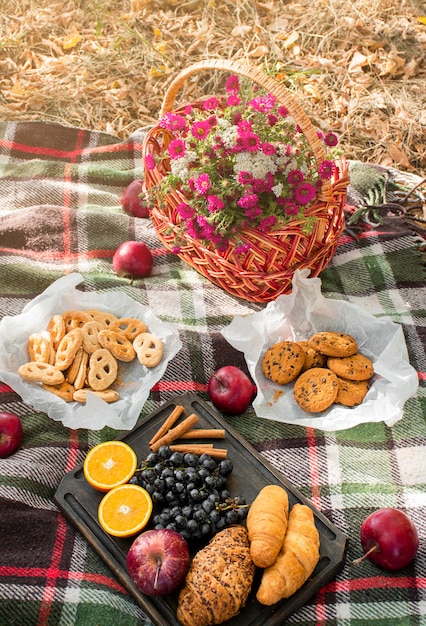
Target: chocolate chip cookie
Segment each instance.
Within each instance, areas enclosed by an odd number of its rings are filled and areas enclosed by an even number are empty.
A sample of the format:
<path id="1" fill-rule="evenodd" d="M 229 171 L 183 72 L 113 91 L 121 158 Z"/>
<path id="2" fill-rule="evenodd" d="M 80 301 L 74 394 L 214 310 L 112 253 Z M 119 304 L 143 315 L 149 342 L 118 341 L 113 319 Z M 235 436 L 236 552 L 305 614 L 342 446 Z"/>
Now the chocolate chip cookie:
<path id="1" fill-rule="evenodd" d="M 303 349 L 297 342 L 287 341 L 283 341 L 273 345 L 267 349 L 262 360 L 262 370 L 265 377 L 275 383 L 284 385 L 294 380 L 301 371 L 305 361 L 305 353 Z"/>
<path id="2" fill-rule="evenodd" d="M 350 380 L 359 381 L 370 379 L 374 373 L 374 369 L 372 361 L 367 357 L 359 353 L 352 356 L 339 358 L 333 357 L 329 357 L 327 360 L 327 367 L 334 372 L 338 377 Z"/>
<path id="3" fill-rule="evenodd" d="M 311 368 L 300 375 L 294 385 L 294 398 L 298 405 L 304 410 L 311 413 L 322 412 L 331 406 L 335 401 L 338 391 L 338 382 L 337 377 L 334 372 L 326 368 Z"/>
<path id="4" fill-rule="evenodd" d="M 334 403 L 349 407 L 353 407 L 362 403 L 369 389 L 369 385 L 367 381 L 356 381 L 344 379 L 338 377 L 338 392 Z"/>
<path id="5" fill-rule="evenodd" d="M 308 343 L 309 347 L 313 348 L 323 354 L 333 357 L 344 357 L 351 356 L 357 353 L 358 347 L 357 343 L 354 337 L 346 333 L 331 331 L 323 331 L 314 334 L 309 338 Z"/>

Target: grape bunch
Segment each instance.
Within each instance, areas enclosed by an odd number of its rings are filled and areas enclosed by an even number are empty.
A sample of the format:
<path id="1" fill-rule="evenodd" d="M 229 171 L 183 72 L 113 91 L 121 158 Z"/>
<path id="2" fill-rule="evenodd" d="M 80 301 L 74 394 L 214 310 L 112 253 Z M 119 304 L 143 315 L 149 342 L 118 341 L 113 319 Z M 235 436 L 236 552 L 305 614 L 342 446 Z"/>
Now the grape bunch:
<path id="1" fill-rule="evenodd" d="M 234 468 L 231 459 L 225 459 L 218 462 L 207 454 L 198 455 L 191 453 L 172 452 L 168 446 L 163 446 L 156 452 L 152 452 L 140 463 L 133 480 L 146 489 L 151 495 L 155 508 L 153 519 L 155 529 L 166 528 L 175 530 L 188 540 L 196 540 L 210 538 L 219 531 L 233 524 L 240 523 L 247 517 L 249 507 L 242 496 L 231 497 L 230 493 L 226 487 L 227 478 Z"/>

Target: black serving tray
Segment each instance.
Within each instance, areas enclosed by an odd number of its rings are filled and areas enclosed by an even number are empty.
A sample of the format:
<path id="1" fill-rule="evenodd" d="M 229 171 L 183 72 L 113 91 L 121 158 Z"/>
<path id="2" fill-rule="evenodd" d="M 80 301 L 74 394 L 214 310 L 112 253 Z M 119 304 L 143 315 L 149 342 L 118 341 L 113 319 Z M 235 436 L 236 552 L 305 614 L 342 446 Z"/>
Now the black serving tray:
<path id="1" fill-rule="evenodd" d="M 225 440 L 217 440 L 215 447 L 226 448 L 234 466 L 232 474 L 228 477 L 227 486 L 232 495 L 243 495 L 248 502 L 252 502 L 260 490 L 267 484 L 278 484 L 285 488 L 289 495 L 290 508 L 296 501 L 307 505 L 313 510 L 316 525 L 320 535 L 320 559 L 311 577 L 293 596 L 270 607 L 259 604 L 255 596 L 261 574 L 260 569 L 256 574 L 252 590 L 246 605 L 237 616 L 225 623 L 229 626 L 280 626 L 287 617 L 307 602 L 326 583 L 335 577 L 344 565 L 348 540 L 345 534 L 332 524 L 321 512 L 275 469 L 208 404 L 195 394 L 184 394 L 175 397 L 147 416 L 142 424 L 121 438 L 135 450 L 139 460 L 145 458 L 149 452 L 148 442 L 177 404 L 183 406 L 186 414 L 196 413 L 199 417 L 198 428 L 223 428 L 227 431 Z M 54 497 L 55 501 L 67 517 L 109 567 L 121 583 L 157 626 L 179 626 L 176 616 L 178 592 L 163 597 L 149 597 L 141 593 L 128 574 L 126 567 L 127 552 L 135 537 L 126 539 L 114 538 L 103 531 L 97 520 L 97 509 L 103 494 L 95 490 L 86 482 L 81 465 L 64 476 Z"/>

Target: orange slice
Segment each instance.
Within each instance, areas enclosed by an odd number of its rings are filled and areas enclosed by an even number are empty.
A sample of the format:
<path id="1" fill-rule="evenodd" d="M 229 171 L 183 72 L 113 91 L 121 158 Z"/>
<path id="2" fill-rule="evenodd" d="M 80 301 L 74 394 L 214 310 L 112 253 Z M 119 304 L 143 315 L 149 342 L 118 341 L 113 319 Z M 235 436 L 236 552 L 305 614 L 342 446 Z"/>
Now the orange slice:
<path id="1" fill-rule="evenodd" d="M 115 487 L 104 495 L 100 503 L 98 509 L 98 519 L 101 526 L 107 533 L 116 537 L 128 537 L 141 531 L 147 524 L 152 513 L 153 505 L 151 497 L 147 491 L 140 486 L 133 484 L 126 484 Z"/>
<path id="2" fill-rule="evenodd" d="M 83 472 L 87 481 L 91 486 L 100 491 L 105 492 L 117 486 L 128 482 L 135 472 L 137 465 L 137 456 L 133 449 L 127 444 L 118 440 L 103 442 L 95 446 L 88 452 L 83 465 Z"/>

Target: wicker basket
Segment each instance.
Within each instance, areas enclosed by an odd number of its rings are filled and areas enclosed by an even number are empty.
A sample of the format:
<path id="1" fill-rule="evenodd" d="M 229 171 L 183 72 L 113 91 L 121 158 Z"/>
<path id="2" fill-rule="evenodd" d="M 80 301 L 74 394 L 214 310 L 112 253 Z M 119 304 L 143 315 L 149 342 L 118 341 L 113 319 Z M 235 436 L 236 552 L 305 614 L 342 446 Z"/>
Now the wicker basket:
<path id="1" fill-rule="evenodd" d="M 208 279 L 231 294 L 252 302 L 267 302 L 291 290 L 291 280 L 296 269 L 309 268 L 311 277 L 318 275 L 330 262 L 344 227 L 344 207 L 349 180 L 345 159 L 338 164 L 339 178 L 323 181 L 320 195 L 305 213 L 317 217 L 313 231 L 309 234 L 303 233 L 303 221 L 294 219 L 283 228 L 267 233 L 248 228 L 241 232 L 240 240 L 250 242 L 250 251 L 242 255 L 236 254 L 232 240 L 225 250 L 217 251 L 213 245 L 204 245 L 187 234 L 180 237 L 178 256 Z M 278 102 L 288 109 L 294 120 L 298 124 L 311 148 L 318 166 L 327 156 L 309 119 L 289 91 L 273 79 L 250 65 L 222 60 L 211 60 L 197 63 L 182 71 L 171 83 L 164 97 L 160 117 L 171 111 L 181 112 L 186 107 L 174 108 L 176 94 L 190 75 L 206 70 L 220 70 L 246 77 L 276 97 Z M 176 248 L 175 231 L 180 222 L 177 206 L 186 199 L 179 191 L 174 191 L 156 202 L 156 206 L 151 209 L 151 217 L 158 236 L 168 250 Z M 173 137 L 168 131 L 157 125 L 146 134 L 142 151 L 144 163 L 147 155 L 159 156 L 165 153 Z M 156 186 L 168 173 L 167 158 L 158 163 L 154 169 L 145 168 L 145 183 L 147 191 Z"/>

